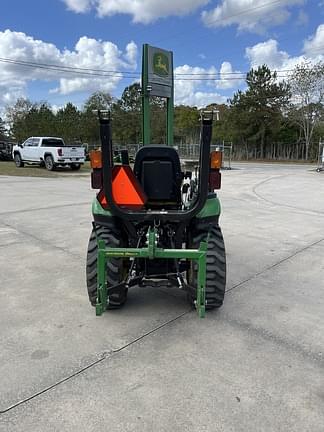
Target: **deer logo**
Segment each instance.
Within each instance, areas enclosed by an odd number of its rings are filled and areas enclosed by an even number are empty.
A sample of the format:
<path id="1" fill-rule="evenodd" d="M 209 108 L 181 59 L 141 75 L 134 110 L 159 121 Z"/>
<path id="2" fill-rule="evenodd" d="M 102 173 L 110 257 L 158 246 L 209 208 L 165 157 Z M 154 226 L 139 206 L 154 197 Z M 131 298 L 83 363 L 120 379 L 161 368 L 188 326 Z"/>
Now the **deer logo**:
<path id="1" fill-rule="evenodd" d="M 162 76 L 166 76 L 169 75 L 169 62 L 168 58 L 165 54 L 161 53 L 155 53 L 153 57 L 153 72 L 158 75 Z"/>

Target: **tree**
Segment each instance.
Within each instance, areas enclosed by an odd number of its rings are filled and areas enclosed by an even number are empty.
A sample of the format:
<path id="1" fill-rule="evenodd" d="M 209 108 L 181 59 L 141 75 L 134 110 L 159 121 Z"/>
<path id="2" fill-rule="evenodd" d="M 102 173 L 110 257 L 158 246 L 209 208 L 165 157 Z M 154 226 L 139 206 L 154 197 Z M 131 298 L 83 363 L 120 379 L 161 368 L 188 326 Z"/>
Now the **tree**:
<path id="1" fill-rule="evenodd" d="M 140 83 L 135 83 L 125 88 L 120 99 L 113 105 L 113 122 L 114 120 L 113 135 L 115 140 L 120 143 L 126 144 L 135 143 L 139 143 L 141 139 L 141 104 Z"/>
<path id="2" fill-rule="evenodd" d="M 6 132 L 5 122 L 3 121 L 1 117 L 0 118 L 0 140 L 5 140 L 6 138 L 7 133 Z"/>
<path id="3" fill-rule="evenodd" d="M 165 98 L 155 96 L 150 98 L 150 104 L 151 116 L 150 120 L 151 126 L 151 144 L 166 144 L 167 126 L 167 112 L 166 114 L 167 108 L 167 103 Z"/>
<path id="4" fill-rule="evenodd" d="M 120 106 L 123 111 L 128 112 L 135 112 L 140 113 L 141 111 L 141 88 L 139 83 L 135 83 L 131 85 L 126 87 L 125 87 L 120 100 Z"/>
<path id="5" fill-rule="evenodd" d="M 57 135 L 63 137 L 66 143 L 72 143 L 78 141 L 82 141 L 81 130 L 81 114 L 77 107 L 72 104 L 73 103 L 68 102 L 65 107 L 59 110 L 56 115 Z"/>
<path id="6" fill-rule="evenodd" d="M 239 146 L 244 148 L 245 154 L 246 159 L 249 159 L 249 153 L 248 142 L 249 138 L 255 134 L 255 126 L 251 119 L 251 114 L 249 110 L 248 104 L 248 100 L 243 92 L 239 90 L 237 93 L 235 93 L 232 100 L 230 100 L 230 115 L 229 119 L 230 127 L 233 133 L 233 140 L 240 145 Z"/>
<path id="7" fill-rule="evenodd" d="M 184 105 L 180 105 L 175 107 L 174 114 L 174 125 L 175 135 L 181 143 L 189 144 L 198 143 L 199 139 L 199 132 L 200 128 L 199 123 L 200 114 L 197 107 L 186 106 Z"/>
<path id="8" fill-rule="evenodd" d="M 84 105 L 84 109 L 82 109 L 86 112 L 88 112 L 91 110 L 107 110 L 111 109 L 112 104 L 113 100 L 112 96 L 108 93 L 98 91 L 94 93 L 85 101 Z"/>
<path id="9" fill-rule="evenodd" d="M 113 131 L 113 137 L 117 142 L 125 144 L 135 144 L 140 143 L 142 136 L 142 119 L 141 114 L 142 108 L 141 97 L 141 88 L 139 83 L 135 83 L 125 88 L 121 97 L 113 106 L 113 122 L 114 126 Z M 151 143 L 160 143 L 165 142 L 166 132 L 166 120 L 165 101 L 163 98 L 155 97 L 150 98 L 151 128 Z"/>
<path id="10" fill-rule="evenodd" d="M 259 144 L 258 156 L 264 159 L 267 140 L 275 131 L 279 129 L 282 118 L 283 111 L 288 104 L 290 97 L 290 93 L 288 84 L 284 82 L 277 82 L 277 72 L 272 72 L 265 64 L 247 73 L 246 82 L 248 86 L 246 92 L 238 91 L 230 102 L 234 124 L 236 128 L 242 136 L 244 140 L 252 139 Z"/>
<path id="11" fill-rule="evenodd" d="M 37 135 L 42 136 L 50 136 L 55 135 L 56 129 L 56 119 L 51 107 L 47 102 L 43 102 L 38 108 L 38 131 Z"/>
<path id="12" fill-rule="evenodd" d="M 26 114 L 24 118 L 25 130 L 26 130 L 25 137 L 26 138 L 30 136 L 51 136 L 55 135 L 56 130 L 55 123 L 55 116 L 50 106 L 47 102 L 42 102 L 39 104 L 34 104 Z"/>
<path id="13" fill-rule="evenodd" d="M 36 106 L 29 100 L 24 98 L 19 98 L 16 102 L 13 107 L 6 107 L 6 116 L 10 129 L 10 134 L 19 142 L 24 141 L 29 136 L 29 126 L 26 121 L 27 114 Z"/>
<path id="14" fill-rule="evenodd" d="M 231 127 L 230 118 L 230 109 L 228 105 L 224 104 L 218 104 L 214 103 L 206 106 L 206 111 L 218 111 L 218 119 L 214 122 L 212 138 L 212 143 L 218 143 L 221 141 L 233 141 L 233 131 Z"/>
<path id="15" fill-rule="evenodd" d="M 314 129 L 319 122 L 323 114 L 324 92 L 324 63 L 320 62 L 313 64 L 306 62 L 296 66 L 289 79 L 289 82 L 293 97 L 292 100 L 293 105 L 291 111 L 291 116 L 301 129 L 305 142 L 305 158 L 308 159 L 309 153 L 309 149 L 314 131 Z"/>
<path id="16" fill-rule="evenodd" d="M 112 96 L 108 93 L 98 91 L 92 94 L 86 101 L 83 108 L 81 115 L 81 134 L 83 142 L 91 144 L 98 144 L 100 139 L 99 134 L 98 115 L 93 111 L 100 110 L 111 110 L 112 106 L 113 100 Z"/>

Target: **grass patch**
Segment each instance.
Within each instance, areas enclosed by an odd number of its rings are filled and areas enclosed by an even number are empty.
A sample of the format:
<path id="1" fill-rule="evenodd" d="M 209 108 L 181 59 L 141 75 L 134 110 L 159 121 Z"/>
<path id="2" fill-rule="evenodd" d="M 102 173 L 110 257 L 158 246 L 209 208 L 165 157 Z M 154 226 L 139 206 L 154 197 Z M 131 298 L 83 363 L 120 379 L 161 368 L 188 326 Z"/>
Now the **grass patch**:
<path id="1" fill-rule="evenodd" d="M 90 173 L 90 164 L 87 160 L 84 165 L 82 165 L 80 171 L 73 171 L 68 167 L 60 167 L 53 171 L 49 171 L 45 168 L 37 165 L 26 165 L 22 168 L 16 168 L 14 161 L 0 161 L 0 175 L 9 176 L 19 176 L 36 177 L 55 178 L 65 176 L 77 176 L 83 174 Z"/>

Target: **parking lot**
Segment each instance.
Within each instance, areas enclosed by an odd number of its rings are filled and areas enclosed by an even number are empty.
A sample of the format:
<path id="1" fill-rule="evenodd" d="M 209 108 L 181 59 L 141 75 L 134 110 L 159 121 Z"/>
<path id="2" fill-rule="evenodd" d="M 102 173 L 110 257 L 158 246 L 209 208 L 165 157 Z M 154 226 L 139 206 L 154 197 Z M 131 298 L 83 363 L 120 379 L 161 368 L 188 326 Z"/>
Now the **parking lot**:
<path id="1" fill-rule="evenodd" d="M 132 288 L 125 308 L 97 317 L 88 302 L 85 284 L 85 256 L 91 225 L 91 203 L 93 195 L 88 175 L 59 178 L 0 177 L 0 347 L 0 431 L 43 431 L 146 431 L 226 431 L 292 431 L 324 431 L 324 173 L 316 173 L 313 166 L 299 165 L 234 163 L 234 170 L 223 172 L 221 224 L 227 249 L 228 273 L 227 292 L 223 308 L 207 314 L 206 319 L 199 319 L 187 304 L 185 294 L 175 288 Z"/>

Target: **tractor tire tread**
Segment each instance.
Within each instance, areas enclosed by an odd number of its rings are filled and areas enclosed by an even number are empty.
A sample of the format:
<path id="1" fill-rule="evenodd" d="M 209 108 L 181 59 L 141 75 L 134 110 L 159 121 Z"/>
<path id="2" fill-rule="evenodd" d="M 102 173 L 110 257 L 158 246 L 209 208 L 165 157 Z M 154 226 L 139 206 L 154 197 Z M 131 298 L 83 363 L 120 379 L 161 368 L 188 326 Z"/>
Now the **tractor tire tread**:
<path id="1" fill-rule="evenodd" d="M 212 309 L 221 307 L 224 299 L 226 282 L 226 258 L 224 241 L 220 227 L 218 225 L 210 227 L 201 225 L 203 226 L 198 226 L 194 238 L 193 236 L 191 247 L 195 248 L 199 248 L 200 242 L 206 241 L 208 233 L 209 237 L 207 248 L 206 269 L 206 309 Z M 192 283 L 195 287 L 197 283 L 198 264 L 193 261 L 193 272 L 194 274 Z M 195 300 L 190 296 L 191 304 Z"/>
<path id="2" fill-rule="evenodd" d="M 111 226 L 105 227 L 98 227 L 95 232 L 93 229 L 90 237 L 88 246 L 86 270 L 88 294 L 90 303 L 94 306 L 96 305 L 97 291 L 97 236 L 104 241 L 107 247 L 117 247 L 121 245 L 121 236 L 119 230 L 112 223 Z M 123 259 L 113 258 L 107 262 L 106 271 L 107 284 L 111 286 L 119 283 L 122 272 Z M 127 289 L 121 289 L 119 293 L 113 294 L 109 296 L 109 304 L 108 309 L 114 309 L 119 308 L 126 302 L 127 296 Z"/>

